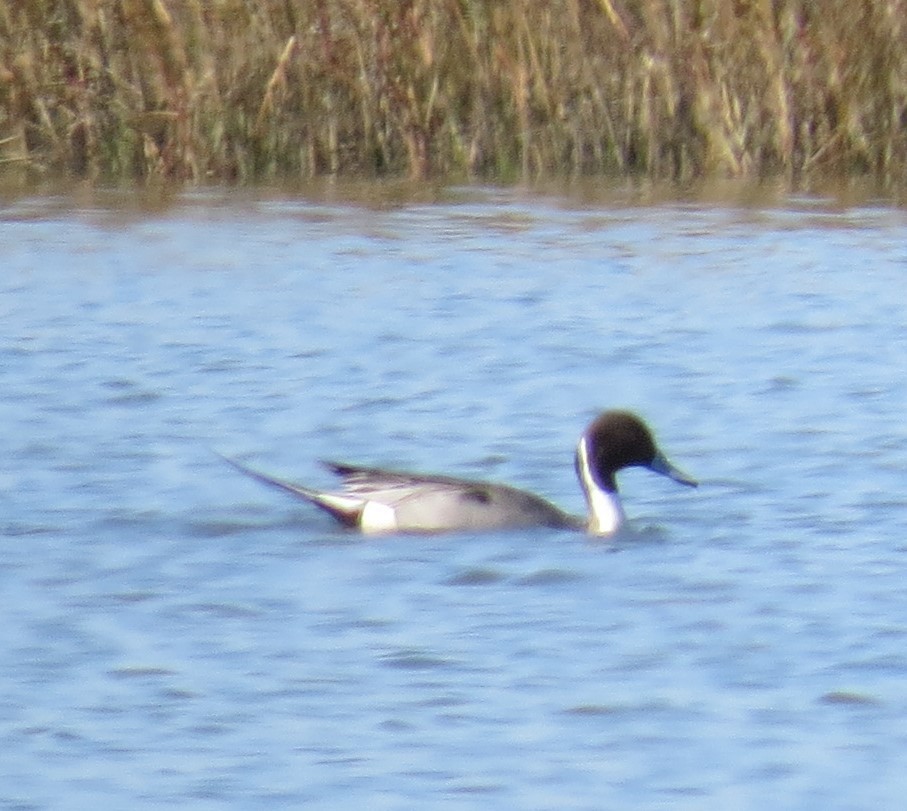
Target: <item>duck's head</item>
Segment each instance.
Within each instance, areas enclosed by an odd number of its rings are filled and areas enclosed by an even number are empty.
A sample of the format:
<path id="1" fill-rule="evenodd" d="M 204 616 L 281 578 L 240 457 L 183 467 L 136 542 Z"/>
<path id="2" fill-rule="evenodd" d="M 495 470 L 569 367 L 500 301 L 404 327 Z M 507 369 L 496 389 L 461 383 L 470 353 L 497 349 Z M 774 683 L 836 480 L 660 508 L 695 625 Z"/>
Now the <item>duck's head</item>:
<path id="1" fill-rule="evenodd" d="M 626 467 L 641 466 L 688 486 L 696 486 L 697 482 L 674 466 L 658 448 L 648 426 L 635 414 L 620 409 L 601 413 L 587 428 L 579 440 L 575 461 L 577 473 L 588 501 L 590 514 L 590 531 L 600 534 L 609 534 L 615 531 L 623 520 L 623 514 L 617 494 L 616 473 Z"/>

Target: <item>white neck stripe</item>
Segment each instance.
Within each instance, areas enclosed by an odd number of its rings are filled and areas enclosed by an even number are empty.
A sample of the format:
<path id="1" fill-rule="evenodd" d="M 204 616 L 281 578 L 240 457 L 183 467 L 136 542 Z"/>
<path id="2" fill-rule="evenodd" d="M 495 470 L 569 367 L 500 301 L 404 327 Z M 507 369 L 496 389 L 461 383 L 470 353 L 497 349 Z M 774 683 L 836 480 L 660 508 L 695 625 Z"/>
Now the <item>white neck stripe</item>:
<path id="1" fill-rule="evenodd" d="M 624 513 L 617 493 L 608 491 L 599 486 L 593 475 L 588 454 L 586 436 L 580 438 L 577 452 L 580 481 L 587 499 L 589 515 L 588 522 L 588 531 L 593 534 L 600 535 L 610 535 L 616 532 L 624 521 Z"/>

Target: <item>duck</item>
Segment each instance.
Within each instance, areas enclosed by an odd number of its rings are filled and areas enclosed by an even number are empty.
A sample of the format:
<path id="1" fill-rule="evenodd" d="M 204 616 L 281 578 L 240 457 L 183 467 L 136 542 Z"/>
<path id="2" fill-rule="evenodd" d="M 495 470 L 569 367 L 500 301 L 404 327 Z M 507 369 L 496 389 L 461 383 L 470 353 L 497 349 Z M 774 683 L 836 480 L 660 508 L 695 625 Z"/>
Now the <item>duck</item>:
<path id="1" fill-rule="evenodd" d="M 643 467 L 685 486 L 696 487 L 697 481 L 673 465 L 658 447 L 648 426 L 639 416 L 627 410 L 609 410 L 599 414 L 582 433 L 575 451 L 575 470 L 587 503 L 586 517 L 573 516 L 538 495 L 508 485 L 442 475 L 429 475 L 328 461 L 320 462 L 342 481 L 337 491 L 318 490 L 268 475 L 224 456 L 224 460 L 242 473 L 262 483 L 294 495 L 320 508 L 346 527 L 368 535 L 495 531 L 535 527 L 580 530 L 599 537 L 615 535 L 626 522 L 615 475 L 626 467 Z"/>

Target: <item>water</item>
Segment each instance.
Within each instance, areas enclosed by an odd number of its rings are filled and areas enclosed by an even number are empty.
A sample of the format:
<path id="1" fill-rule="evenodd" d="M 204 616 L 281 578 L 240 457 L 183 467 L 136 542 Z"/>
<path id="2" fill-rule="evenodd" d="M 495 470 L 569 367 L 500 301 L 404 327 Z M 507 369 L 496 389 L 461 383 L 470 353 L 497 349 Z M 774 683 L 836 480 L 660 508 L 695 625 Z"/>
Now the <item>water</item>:
<path id="1" fill-rule="evenodd" d="M 453 190 L 436 202 L 383 205 L 202 193 L 147 211 L 122 194 L 86 205 L 70 197 L 9 200 L 0 217 L 0 589 L 0 809 L 145 808 L 630 808 L 897 808 L 907 790 L 907 597 L 906 422 L 907 217 L 900 209 L 795 198 L 778 205 L 589 202 L 485 190 Z M 669 456 L 703 482 L 696 492 L 638 470 L 621 477 L 633 534 L 611 544 L 553 531 L 362 541 L 303 504 L 246 480 L 211 453 L 212 448 L 302 482 L 327 483 L 315 460 L 327 457 L 492 478 L 528 487 L 577 512 L 583 504 L 572 470 L 572 448 L 583 425 L 600 407 L 632 407 L 647 416 Z"/>

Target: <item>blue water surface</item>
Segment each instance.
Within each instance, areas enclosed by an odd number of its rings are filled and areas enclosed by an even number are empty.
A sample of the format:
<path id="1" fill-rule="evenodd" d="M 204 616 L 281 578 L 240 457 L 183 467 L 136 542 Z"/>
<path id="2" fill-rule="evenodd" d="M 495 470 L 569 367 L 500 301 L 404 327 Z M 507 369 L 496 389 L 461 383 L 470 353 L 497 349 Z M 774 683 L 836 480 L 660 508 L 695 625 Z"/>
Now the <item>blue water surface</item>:
<path id="1" fill-rule="evenodd" d="M 151 209 L 124 191 L 85 200 L 72 195 L 8 199 L 0 217 L 0 808 L 647 809 L 855 809 L 900 807 L 907 792 L 907 374 L 907 214 L 889 206 L 798 197 L 763 205 L 537 195 L 507 190 L 452 189 L 426 202 L 198 191 Z M 330 483 L 317 459 L 332 458 L 506 481 L 538 492 L 573 512 L 584 510 L 571 453 L 585 422 L 604 407 L 631 407 L 647 417 L 669 457 L 703 482 L 696 492 L 635 469 L 620 478 L 632 532 L 605 543 L 560 530 L 361 540 L 308 506 L 238 475 L 212 449 L 308 484 Z"/>

